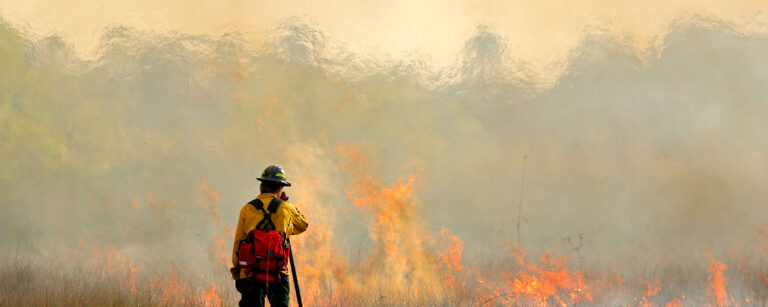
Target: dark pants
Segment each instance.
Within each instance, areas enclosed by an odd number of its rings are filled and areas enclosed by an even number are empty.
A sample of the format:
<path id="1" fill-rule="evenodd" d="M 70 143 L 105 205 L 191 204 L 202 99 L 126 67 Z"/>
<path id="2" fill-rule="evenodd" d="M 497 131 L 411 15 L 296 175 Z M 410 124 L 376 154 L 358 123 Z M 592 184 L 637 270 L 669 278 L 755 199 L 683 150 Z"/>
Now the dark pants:
<path id="1" fill-rule="evenodd" d="M 289 307 L 290 289 L 290 283 L 288 275 L 281 273 L 281 280 L 270 284 L 259 282 L 253 282 L 246 279 L 240 279 L 235 281 L 236 289 L 241 295 L 241 299 L 239 302 L 239 306 L 252 306 L 263 307 L 265 304 L 265 295 L 272 307 Z"/>

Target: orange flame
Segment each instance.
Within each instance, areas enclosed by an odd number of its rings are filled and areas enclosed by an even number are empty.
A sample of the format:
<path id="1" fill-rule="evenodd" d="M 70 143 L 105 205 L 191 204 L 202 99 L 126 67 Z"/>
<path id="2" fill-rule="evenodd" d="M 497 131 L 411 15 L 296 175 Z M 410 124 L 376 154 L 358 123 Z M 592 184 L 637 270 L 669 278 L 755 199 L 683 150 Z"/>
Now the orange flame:
<path id="1" fill-rule="evenodd" d="M 710 259 L 710 266 L 709 270 L 710 274 L 709 278 L 710 280 L 709 292 L 710 298 L 714 301 L 717 306 L 726 306 L 728 302 L 728 294 L 726 291 L 727 282 L 723 272 L 728 269 L 726 265 L 713 259 Z"/>
<path id="2" fill-rule="evenodd" d="M 440 262 L 440 271 L 442 272 L 445 284 L 450 288 L 463 287 L 464 285 L 463 278 L 457 285 L 457 274 L 462 272 L 464 268 L 462 264 L 462 253 L 464 245 L 460 238 L 454 235 L 446 228 L 442 228 L 440 234 L 443 242 L 442 247 L 442 251 L 439 257 Z"/>
<path id="3" fill-rule="evenodd" d="M 210 284 L 207 289 L 200 291 L 199 287 L 198 290 L 201 304 L 204 306 L 224 306 L 224 300 L 216 293 L 216 289 L 215 284 Z"/>
<path id="4" fill-rule="evenodd" d="M 550 302 L 559 305 L 568 305 L 580 302 L 591 302 L 593 298 L 588 286 L 585 282 L 584 274 L 580 272 L 571 272 L 565 266 L 565 257 L 554 257 L 547 252 L 540 257 L 541 267 L 527 260 L 521 249 L 510 243 L 506 243 L 520 267 L 520 271 L 505 273 L 508 288 L 519 297 L 529 297 L 537 305 L 546 305 Z"/>
<path id="5" fill-rule="evenodd" d="M 651 302 L 649 302 L 649 299 L 657 295 L 660 291 L 662 289 L 661 282 L 657 280 L 653 281 L 655 282 L 646 282 L 645 284 L 647 288 L 647 290 L 642 298 L 641 306 L 645 307 L 649 307 L 654 306 L 656 305 Z"/>
<path id="6" fill-rule="evenodd" d="M 670 301 L 665 304 L 665 307 L 682 307 L 683 305 L 681 300 L 680 299 L 680 298 L 675 297 Z"/>
<path id="7" fill-rule="evenodd" d="M 305 206 L 301 203 L 296 204 L 310 219 L 312 229 L 294 240 L 296 263 L 306 305 L 421 305 L 426 302 L 454 302 L 458 304 L 531 306 L 610 304 L 603 301 L 611 289 L 624 287 L 622 277 L 609 273 L 601 275 L 568 269 L 566 257 L 544 252 L 540 257 L 529 256 L 518 246 L 505 242 L 507 260 L 492 270 L 465 259 L 465 243 L 447 228 L 441 228 L 439 234 L 431 234 L 425 229 L 416 196 L 424 179 L 419 172 L 405 175 L 387 182 L 376 176 L 376 162 L 355 145 L 336 145 L 340 168 L 350 180 L 346 191 L 350 204 L 367 220 L 367 230 L 374 244 L 357 260 L 350 260 L 336 250 L 333 219 L 341 215 L 324 206 Z M 150 304 L 220 306 L 232 304 L 233 289 L 214 274 L 173 267 L 168 270 L 147 269 L 128 260 L 129 254 L 113 245 L 95 249 L 92 253 L 107 273 L 117 278 L 122 286 L 133 294 L 156 293 Z M 221 197 L 205 180 L 201 180 L 192 192 L 200 207 L 199 214 L 209 222 L 210 266 L 225 270 L 230 264 L 230 251 L 234 229 L 232 225 L 221 221 L 220 205 Z M 668 300 L 663 306 L 671 307 L 683 305 L 686 296 L 661 298 L 673 289 L 668 288 L 662 293 L 662 280 L 638 281 L 629 279 L 634 288 L 626 292 L 636 294 L 632 306 L 654 306 Z M 707 294 L 711 303 L 718 306 L 739 305 L 727 292 L 726 265 L 710 258 Z M 302 181 L 310 183 L 293 197 L 309 204 L 322 203 L 317 189 L 328 188 L 328 181 L 305 174 Z M 132 200 L 132 204 L 137 210 L 152 213 L 162 210 L 166 200 L 149 192 L 141 199 Z M 752 275 L 757 284 L 768 283 L 768 276 L 757 274 Z M 742 297 L 739 302 L 753 303 L 750 299 Z M 161 276 L 156 272 L 168 272 Z"/>
<path id="8" fill-rule="evenodd" d="M 462 242 L 457 237 L 451 237 L 447 230 L 442 233 L 448 237 L 454 250 L 442 255 L 441 261 L 434 261 L 437 257 L 429 253 L 425 247 L 432 239 L 425 235 L 421 219 L 415 215 L 413 197 L 419 178 L 416 174 L 409 174 L 404 178 L 397 179 L 392 187 L 383 187 L 379 180 L 370 174 L 369 169 L 375 166 L 371 159 L 362 153 L 360 149 L 350 145 L 337 145 L 336 150 L 341 159 L 341 169 L 353 176 L 347 194 L 352 200 L 353 205 L 364 213 L 368 219 L 368 229 L 375 245 L 365 266 L 366 276 L 362 276 L 358 283 L 372 287 L 384 281 L 396 291 L 410 291 L 414 295 L 439 296 L 444 294 L 445 280 L 438 274 L 441 270 L 461 268 L 460 258 Z M 420 285 L 419 289 L 409 289 L 412 284 Z"/>

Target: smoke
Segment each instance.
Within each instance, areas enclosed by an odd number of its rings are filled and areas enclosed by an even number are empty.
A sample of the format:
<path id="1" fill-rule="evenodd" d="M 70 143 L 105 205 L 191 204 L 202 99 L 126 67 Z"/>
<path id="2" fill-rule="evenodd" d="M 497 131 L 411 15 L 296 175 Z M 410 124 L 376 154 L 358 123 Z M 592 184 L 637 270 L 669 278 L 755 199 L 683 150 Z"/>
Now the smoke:
<path id="1" fill-rule="evenodd" d="M 445 228 L 462 240 L 467 259 L 492 259 L 503 252 L 499 241 L 515 242 L 520 188 L 525 177 L 520 233 L 522 247 L 530 251 L 558 250 L 584 265 L 598 268 L 615 264 L 633 268 L 702 257 L 707 252 L 726 255 L 737 244 L 755 247 L 762 241 L 756 232 L 768 219 L 767 121 L 768 39 L 764 36 L 743 34 L 725 22 L 697 19 L 677 22 L 649 61 L 620 38 L 602 31 L 585 33 L 556 83 L 547 86 L 529 65 L 507 54 L 516 41 L 482 25 L 469 35 L 453 66 L 438 69 L 416 53 L 400 58 L 370 58 L 346 50 L 317 26 L 295 17 L 278 24 L 265 44 L 251 43 L 246 33 L 236 32 L 215 36 L 147 32 L 127 27 L 111 27 L 100 40 L 98 59 L 80 59 L 64 39 L 54 36 L 37 40 L 0 21 L 0 243 L 4 252 L 27 248 L 46 257 L 88 246 L 115 246 L 133 259 L 174 263 L 179 257 L 198 266 L 189 274 L 224 272 L 231 242 L 229 235 L 241 206 L 257 194 L 257 176 L 266 165 L 277 162 L 285 168 L 294 186 L 288 190 L 292 200 L 309 216 L 311 241 L 296 252 L 313 254 L 313 247 L 332 246 L 349 259 L 362 260 L 375 245 L 364 210 L 358 210 L 346 189 L 362 179 L 339 166 L 349 157 L 339 153 L 339 146 L 352 146 L 371 159 L 363 165 L 386 186 L 416 175 L 412 197 L 415 215 L 425 220 L 416 230 L 437 234 Z M 327 238 L 313 232 L 313 223 L 329 226 Z"/>

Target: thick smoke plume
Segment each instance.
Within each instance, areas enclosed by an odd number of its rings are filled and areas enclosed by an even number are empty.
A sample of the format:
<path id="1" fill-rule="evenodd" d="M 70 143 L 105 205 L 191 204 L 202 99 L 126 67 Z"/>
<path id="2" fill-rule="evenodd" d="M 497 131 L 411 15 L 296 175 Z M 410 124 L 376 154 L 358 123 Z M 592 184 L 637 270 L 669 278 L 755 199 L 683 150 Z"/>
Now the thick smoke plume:
<path id="1" fill-rule="evenodd" d="M 276 26 L 269 41 L 257 44 L 240 31 L 218 36 L 149 33 L 126 27 L 112 27 L 100 40 L 99 56 L 93 60 L 79 59 L 65 40 L 55 36 L 37 40 L 0 21 L 0 235 L 1 304 L 36 301 L 6 294 L 32 295 L 49 274 L 85 289 L 97 282 L 117 283 L 105 293 L 83 295 L 91 298 L 127 292 L 137 294 L 116 304 L 231 304 L 236 296 L 227 272 L 233 229 L 239 209 L 258 192 L 256 177 L 265 166 L 278 161 L 295 185 L 287 192 L 311 222 L 307 234 L 296 238 L 300 274 L 309 299 L 317 304 L 478 304 L 499 295 L 491 304 L 657 303 L 720 304 L 755 301 L 765 304 L 768 293 L 765 262 L 768 189 L 768 37 L 743 34 L 722 21 L 680 20 L 650 58 L 639 56 L 620 39 L 606 32 L 586 32 L 556 83 L 544 86 L 527 64 L 506 54 L 516 40 L 479 25 L 452 66 L 437 69 L 419 55 L 385 59 L 365 57 L 345 50 L 315 26 L 294 17 Z M 560 273 L 573 281 L 519 300 L 504 294 L 523 283 L 561 283 Z"/>

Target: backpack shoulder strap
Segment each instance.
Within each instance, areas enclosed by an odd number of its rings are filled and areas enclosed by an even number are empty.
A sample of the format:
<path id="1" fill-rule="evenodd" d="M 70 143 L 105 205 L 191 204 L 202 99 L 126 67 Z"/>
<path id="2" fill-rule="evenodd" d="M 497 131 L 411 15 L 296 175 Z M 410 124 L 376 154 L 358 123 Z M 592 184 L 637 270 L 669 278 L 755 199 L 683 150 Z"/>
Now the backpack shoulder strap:
<path id="1" fill-rule="evenodd" d="M 275 213 L 279 207 L 284 201 L 281 199 L 277 197 L 275 197 L 270 203 L 268 207 L 268 211 L 271 213 Z"/>
<path id="2" fill-rule="evenodd" d="M 268 206 L 267 210 L 268 210 L 270 215 L 276 212 L 277 212 L 278 208 L 285 202 L 283 200 L 276 196 L 270 203 Z M 280 234 L 283 239 L 283 244 L 285 244 L 286 243 L 284 234 Z M 276 229 L 275 225 L 273 223 L 272 225 L 272 229 Z"/>
<path id="3" fill-rule="evenodd" d="M 247 203 L 253 206 L 257 209 L 263 211 L 264 211 L 263 206 L 263 202 L 259 199 L 257 198 Z"/>
<path id="4" fill-rule="evenodd" d="M 262 211 L 263 215 L 263 219 L 256 225 L 256 229 L 265 230 L 276 230 L 275 224 L 271 221 L 271 214 L 275 213 L 283 201 L 276 196 L 270 203 L 265 211 L 263 202 L 259 198 L 255 199 L 249 203 L 258 209 Z"/>

